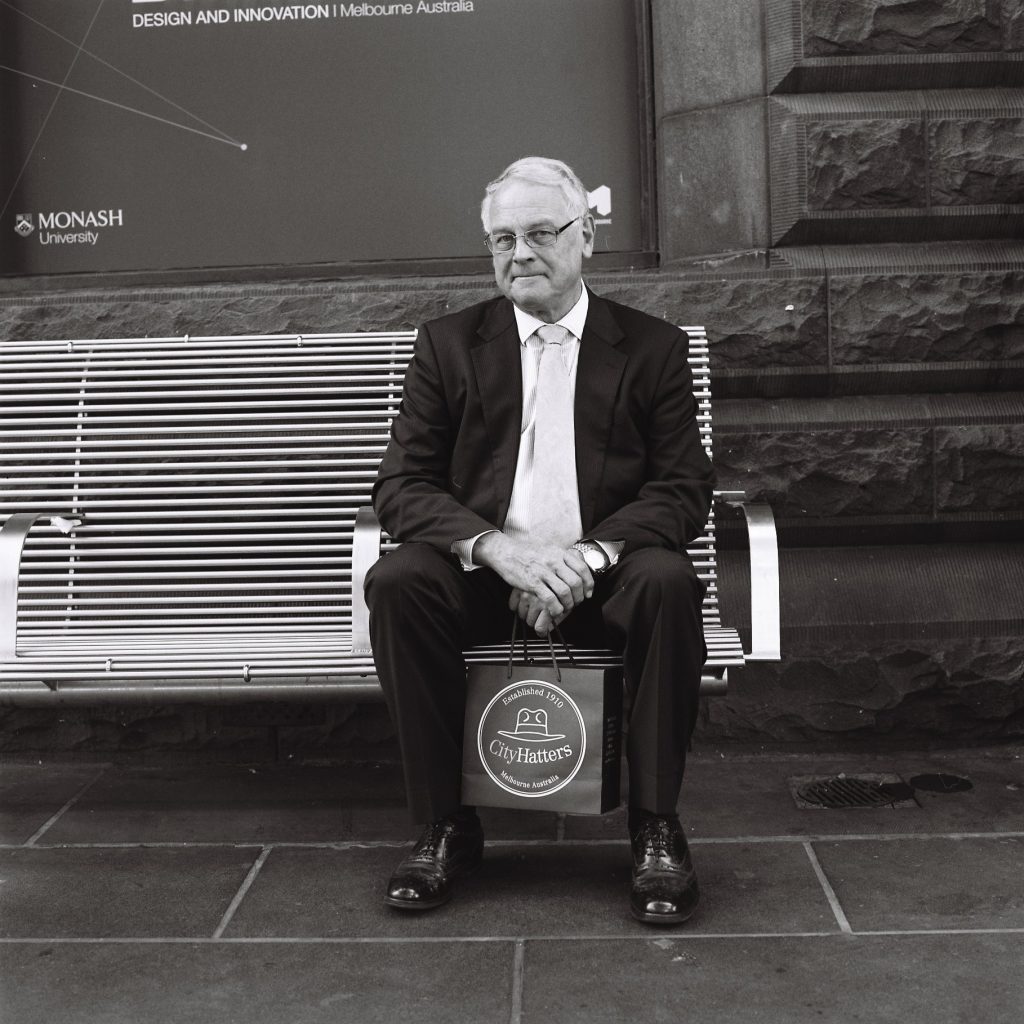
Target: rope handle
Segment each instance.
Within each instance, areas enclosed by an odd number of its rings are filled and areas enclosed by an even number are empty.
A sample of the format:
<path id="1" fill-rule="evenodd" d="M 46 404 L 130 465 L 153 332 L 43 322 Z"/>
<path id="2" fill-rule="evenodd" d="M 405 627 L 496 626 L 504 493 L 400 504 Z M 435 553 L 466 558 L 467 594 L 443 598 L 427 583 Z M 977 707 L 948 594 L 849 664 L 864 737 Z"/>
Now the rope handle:
<path id="1" fill-rule="evenodd" d="M 556 636 L 570 664 L 575 667 L 576 663 L 570 649 L 556 625 L 547 635 L 547 639 L 552 663 L 558 682 L 561 682 L 561 673 L 557 661 L 551 634 Z M 520 618 L 513 612 L 512 623 L 512 633 L 509 648 L 509 656 L 507 668 L 507 677 L 511 679 L 516 639 Z M 526 632 L 524 627 L 521 637 L 523 663 L 529 665 L 530 661 L 527 645 Z"/>

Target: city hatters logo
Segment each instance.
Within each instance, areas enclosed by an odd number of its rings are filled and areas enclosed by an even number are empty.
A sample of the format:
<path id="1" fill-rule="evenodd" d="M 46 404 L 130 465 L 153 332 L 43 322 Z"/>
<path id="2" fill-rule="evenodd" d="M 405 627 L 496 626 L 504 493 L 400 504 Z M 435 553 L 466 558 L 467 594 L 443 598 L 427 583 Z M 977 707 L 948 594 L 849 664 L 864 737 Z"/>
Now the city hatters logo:
<path id="1" fill-rule="evenodd" d="M 477 737 L 478 751 L 483 766 L 494 783 L 507 792 L 527 798 L 540 797 L 559 791 L 573 779 L 581 767 L 586 747 L 586 728 L 578 706 L 566 692 L 556 685 L 540 680 L 521 680 L 506 687 L 493 697 L 481 716 Z"/>
<path id="2" fill-rule="evenodd" d="M 31 213 L 21 213 L 16 215 L 14 229 L 20 236 L 26 237 L 34 231 L 34 225 L 33 218 Z"/>

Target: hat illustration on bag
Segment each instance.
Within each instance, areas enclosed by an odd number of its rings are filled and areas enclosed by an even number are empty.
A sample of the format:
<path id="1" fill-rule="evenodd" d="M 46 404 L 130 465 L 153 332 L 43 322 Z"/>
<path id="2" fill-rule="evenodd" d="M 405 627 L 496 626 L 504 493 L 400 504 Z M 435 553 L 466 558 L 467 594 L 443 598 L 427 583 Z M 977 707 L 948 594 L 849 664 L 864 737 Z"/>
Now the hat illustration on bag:
<path id="1" fill-rule="evenodd" d="M 532 710 L 522 707 L 517 714 L 515 731 L 498 730 L 499 735 L 512 739 L 531 742 L 542 742 L 559 740 L 565 738 L 565 734 L 548 734 L 548 715 L 545 709 Z"/>

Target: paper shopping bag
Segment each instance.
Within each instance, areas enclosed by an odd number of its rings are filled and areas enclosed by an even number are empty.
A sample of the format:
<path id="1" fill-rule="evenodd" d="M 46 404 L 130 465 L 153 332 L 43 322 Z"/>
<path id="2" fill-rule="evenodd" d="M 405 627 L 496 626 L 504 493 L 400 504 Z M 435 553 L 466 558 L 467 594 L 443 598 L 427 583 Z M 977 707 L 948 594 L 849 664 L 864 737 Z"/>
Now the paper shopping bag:
<path id="1" fill-rule="evenodd" d="M 599 814 L 615 808 L 619 802 L 619 780 L 623 669 L 489 664 L 469 667 L 463 750 L 462 800 L 465 805 L 525 808 L 583 814 Z"/>

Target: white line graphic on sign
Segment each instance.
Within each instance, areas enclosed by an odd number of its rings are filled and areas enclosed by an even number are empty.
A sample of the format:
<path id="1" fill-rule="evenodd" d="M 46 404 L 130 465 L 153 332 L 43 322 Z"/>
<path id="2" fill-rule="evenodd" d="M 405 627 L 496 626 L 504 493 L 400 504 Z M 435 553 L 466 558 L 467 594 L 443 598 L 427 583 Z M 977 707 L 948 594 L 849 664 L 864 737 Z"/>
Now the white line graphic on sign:
<path id="1" fill-rule="evenodd" d="M 60 86 L 50 106 L 42 125 L 16 178 L 9 194 L 0 212 L 0 219 L 4 215 L 23 176 L 60 97 L 66 82 L 70 76 L 81 52 L 81 48 L 91 31 L 105 0 L 100 0 L 86 31 L 81 44 L 76 46 L 76 53 L 65 74 L 64 81 Z"/>
<path id="2" fill-rule="evenodd" d="M 96 54 L 86 49 L 43 22 L 16 8 L 7 0 L 0 0 L 0 5 L 14 11 L 60 40 L 80 50 L 84 55 L 101 64 L 132 83 L 138 86 L 205 127 L 216 134 L 208 137 L 233 144 L 243 150 L 247 148 L 244 144 L 162 94 Z M 145 113 L 135 108 L 116 104 L 126 110 L 138 113 Z M 163 0 L 132 0 L 137 3 L 163 2 Z M 79 94 L 103 101 L 103 98 L 86 93 Z M 177 127 L 188 128 L 175 122 L 166 121 Z M 5 68 L 16 73 L 27 74 L 10 68 Z"/>
<path id="3" fill-rule="evenodd" d="M 109 99 L 69 87 L 61 84 L 0 63 L 0 70 L 8 71 L 25 78 L 55 87 L 61 91 L 85 97 L 168 125 L 219 142 L 234 146 L 244 151 L 247 150 L 247 145 L 218 135 L 214 135 L 189 126 L 172 121 L 136 108 L 131 107 Z"/>
<path id="4" fill-rule="evenodd" d="M 81 42 L 77 43 L 41 22 L 14 7 L 6 0 L 0 0 L 0 5 L 24 17 L 73 47 L 76 52 L 61 82 L 56 82 L 7 65 L 0 64 L 0 71 L 5 71 L 55 88 L 57 92 L 22 166 L 0 211 L 0 217 L 4 216 L 36 149 L 59 99 L 66 92 L 81 96 L 212 140 L 233 146 L 243 151 L 247 150 L 247 145 L 239 142 L 185 109 L 84 48 L 86 41 L 105 2 L 100 0 Z M 99 62 L 218 134 L 212 134 L 100 96 L 72 88 L 66 84 L 82 54 Z"/>

